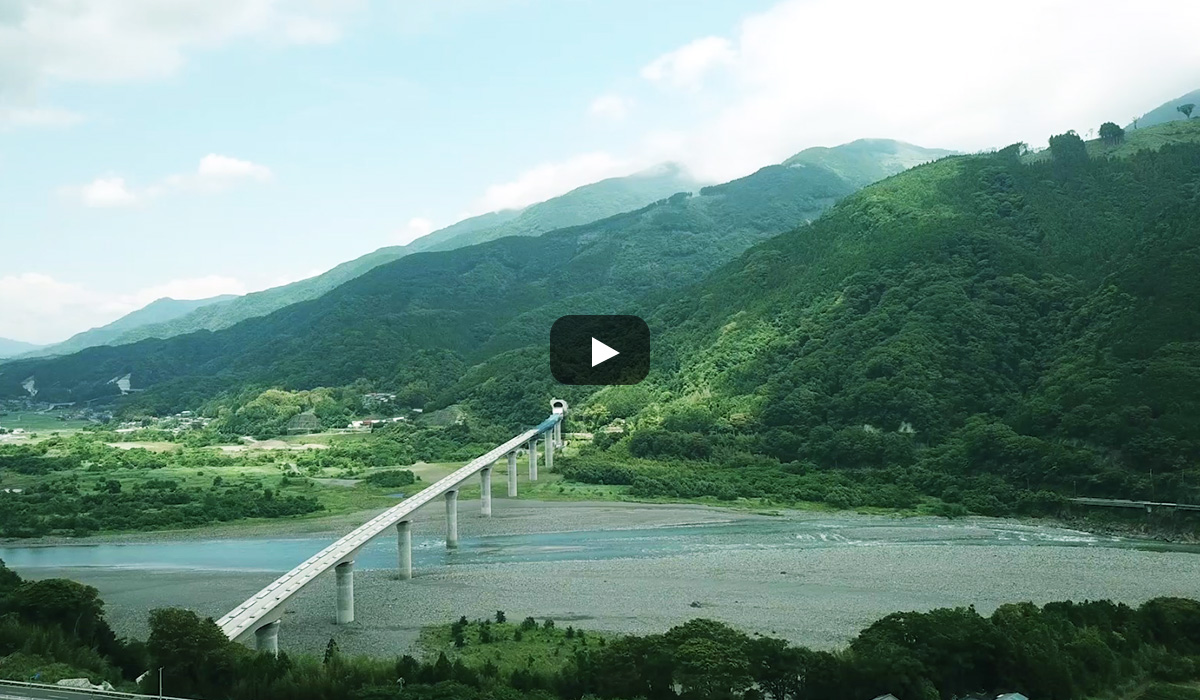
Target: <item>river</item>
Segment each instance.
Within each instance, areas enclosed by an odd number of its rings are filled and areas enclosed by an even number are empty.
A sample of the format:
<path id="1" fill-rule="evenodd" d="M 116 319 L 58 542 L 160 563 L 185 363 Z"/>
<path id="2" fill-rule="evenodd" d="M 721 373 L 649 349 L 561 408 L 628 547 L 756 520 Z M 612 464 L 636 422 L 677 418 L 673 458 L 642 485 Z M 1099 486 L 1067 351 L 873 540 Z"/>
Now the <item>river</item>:
<path id="1" fill-rule="evenodd" d="M 647 633 L 699 616 L 724 620 L 747 631 L 776 635 L 819 648 L 838 647 L 873 620 L 893 611 L 973 604 L 984 615 L 1005 602 L 1109 598 L 1134 604 L 1159 595 L 1200 596 L 1200 547 L 1151 543 L 1006 520 L 917 518 L 803 513 L 763 516 L 689 506 L 513 502 L 496 501 L 496 517 L 487 520 L 471 516 L 471 503 L 463 503 L 460 550 L 447 553 L 439 536 L 442 524 L 436 512 L 418 522 L 414 532 L 414 580 L 394 581 L 395 542 L 387 537 L 374 541 L 356 560 L 358 622 L 345 628 L 332 625 L 333 587 L 328 574 L 297 596 L 284 621 L 282 648 L 319 651 L 332 635 L 348 653 L 404 653 L 421 626 L 505 610 L 510 619 L 549 617 L 590 629 Z M 324 536 L 118 541 L 49 546 L 1 546 L 0 559 L 27 578 L 65 576 L 97 586 L 108 605 L 109 616 L 120 633 L 144 636 L 147 610 L 175 604 L 217 617 L 334 539 Z"/>

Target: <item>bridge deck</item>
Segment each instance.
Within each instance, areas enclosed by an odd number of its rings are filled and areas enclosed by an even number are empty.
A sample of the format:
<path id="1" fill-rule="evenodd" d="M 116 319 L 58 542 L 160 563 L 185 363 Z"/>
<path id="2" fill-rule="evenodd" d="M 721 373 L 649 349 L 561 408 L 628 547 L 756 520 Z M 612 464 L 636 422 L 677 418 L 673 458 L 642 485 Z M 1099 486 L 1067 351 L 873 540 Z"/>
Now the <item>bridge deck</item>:
<path id="1" fill-rule="evenodd" d="M 552 427 L 561 420 L 562 415 L 553 415 L 537 427 L 526 431 L 463 466 L 459 469 L 397 505 L 377 516 L 327 547 L 282 576 L 221 618 L 217 623 L 231 640 L 247 639 L 258 627 L 279 619 L 279 612 L 286 601 L 326 571 L 340 563 L 351 560 L 360 549 L 395 524 L 408 518 L 418 509 L 451 490 L 473 475 Z"/>

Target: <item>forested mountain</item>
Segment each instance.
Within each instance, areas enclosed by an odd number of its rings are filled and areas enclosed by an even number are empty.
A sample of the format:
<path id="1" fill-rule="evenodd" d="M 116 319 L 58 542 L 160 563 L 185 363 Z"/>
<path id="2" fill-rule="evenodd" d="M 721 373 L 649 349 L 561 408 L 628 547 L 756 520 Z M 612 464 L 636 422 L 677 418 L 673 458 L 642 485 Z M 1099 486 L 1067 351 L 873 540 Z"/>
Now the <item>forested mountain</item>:
<path id="1" fill-rule="evenodd" d="M 39 346 L 29 343 L 13 340 L 6 338 L 0 338 L 0 358 L 5 358 L 14 356 L 33 351 L 39 348 Z"/>
<path id="2" fill-rule="evenodd" d="M 224 295 L 198 300 L 177 300 L 169 298 L 159 299 L 108 324 L 79 333 L 64 341 L 53 345 L 41 347 L 27 354 L 28 357 L 67 355 L 95 345 L 111 344 L 123 335 L 135 333 L 140 329 L 157 324 L 166 323 L 182 317 L 199 309 L 218 307 L 237 298 L 236 295 Z"/>
<path id="3" fill-rule="evenodd" d="M 1056 493 L 1200 502 L 1200 155 L 1200 143 L 1185 142 L 1118 158 L 1089 158 L 1083 141 L 1070 133 L 1053 139 L 1049 158 L 1023 163 L 1019 145 L 992 154 L 945 159 L 881 182 L 849 197 L 817 222 L 761 243 L 696 287 L 649 311 L 657 352 L 650 379 L 639 386 L 604 389 L 579 409 L 601 419 L 622 416 L 638 427 L 627 446 L 634 456 L 674 459 L 718 458 L 721 464 L 746 464 L 765 456 L 790 467 L 732 481 L 717 472 L 695 495 L 749 495 L 744 489 L 798 500 L 824 500 L 844 506 L 875 504 L 883 484 L 939 497 L 978 513 L 1040 512 Z M 641 481 L 643 496 L 678 495 L 676 483 Z"/>
<path id="4" fill-rule="evenodd" d="M 699 185 L 676 165 L 665 165 L 625 177 L 611 178 L 577 188 L 561 196 L 517 210 L 495 212 L 472 217 L 422 237 L 406 245 L 386 247 L 337 266 L 322 274 L 290 284 L 246 295 L 223 305 L 206 307 L 188 315 L 138 327 L 91 345 L 105 344 L 114 345 L 126 344 L 149 338 L 167 338 L 200 330 L 220 330 L 247 319 L 263 316 L 288 305 L 316 298 L 378 266 L 417 252 L 452 249 L 513 235 L 536 236 L 553 229 L 582 224 L 638 208 L 677 192 L 695 189 Z M 76 351 L 87 346 L 77 345 L 69 350 Z"/>
<path id="5" fill-rule="evenodd" d="M 460 377 L 462 368 L 514 349 L 543 344 L 552 319 L 567 313 L 606 313 L 626 308 L 656 292 L 692 283 L 753 244 L 813 219 L 856 186 L 823 166 L 793 167 L 770 166 L 740 180 L 701 189 L 696 197 L 681 192 L 642 209 L 581 226 L 557 230 L 539 238 L 511 237 L 452 251 L 417 254 L 383 265 L 315 300 L 301 303 L 222 331 L 92 350 L 54 361 L 13 363 L 0 368 L 0 392 L 19 396 L 21 381 L 34 375 L 42 395 L 64 394 L 80 398 L 113 392 L 109 379 L 131 373 L 134 388 L 150 389 L 138 399 L 159 409 L 191 405 L 223 388 L 258 383 L 277 383 L 295 387 L 345 384 L 362 377 L 412 393 L 411 399 L 427 400 Z M 880 152 L 890 160 L 893 149 L 889 146 Z"/>

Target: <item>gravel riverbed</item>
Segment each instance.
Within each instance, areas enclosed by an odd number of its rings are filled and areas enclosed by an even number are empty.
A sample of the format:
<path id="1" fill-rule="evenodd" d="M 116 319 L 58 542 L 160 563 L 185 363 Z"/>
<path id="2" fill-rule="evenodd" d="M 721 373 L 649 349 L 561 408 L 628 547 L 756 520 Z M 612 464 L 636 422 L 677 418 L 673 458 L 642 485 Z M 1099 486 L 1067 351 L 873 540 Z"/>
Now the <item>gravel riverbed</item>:
<path id="1" fill-rule="evenodd" d="M 787 513 L 770 517 L 695 506 L 612 503 L 548 503 L 496 500 L 493 519 L 473 517 L 477 503 L 461 503 L 460 532 L 465 544 L 503 535 L 506 547 L 514 543 L 512 535 L 577 531 L 582 541 L 598 531 L 636 530 L 638 536 L 620 544 L 632 554 L 598 559 L 558 552 L 556 561 L 489 561 L 450 554 L 439 565 L 417 569 L 413 581 L 396 581 L 394 571 L 362 569 L 356 572 L 356 623 L 340 627 L 333 624 L 334 588 L 330 572 L 292 599 L 279 636 L 285 650 L 320 652 L 331 636 L 345 652 L 379 655 L 409 652 L 422 626 L 445 623 L 460 616 L 488 617 L 503 609 L 511 620 L 533 615 L 589 629 L 641 633 L 657 632 L 697 616 L 723 620 L 749 632 L 778 636 L 817 648 L 839 647 L 872 621 L 894 611 L 973 605 L 984 615 L 1005 602 L 1108 598 L 1134 604 L 1162 594 L 1200 598 L 1200 556 L 1193 552 L 1117 547 L 1075 531 L 985 519 L 957 521 L 844 514 Z M 30 578 L 64 576 L 96 586 L 107 603 L 109 618 L 120 633 L 145 638 L 147 611 L 159 606 L 183 606 L 217 618 L 278 576 L 278 572 L 36 567 L 17 571 Z M 414 537 L 436 538 L 445 526 L 441 509 L 430 508 L 414 526 Z M 661 528 L 670 528 L 681 553 L 662 548 L 639 551 L 637 540 L 644 534 L 648 543 Z M 727 534 L 713 535 L 714 527 L 729 528 Z"/>

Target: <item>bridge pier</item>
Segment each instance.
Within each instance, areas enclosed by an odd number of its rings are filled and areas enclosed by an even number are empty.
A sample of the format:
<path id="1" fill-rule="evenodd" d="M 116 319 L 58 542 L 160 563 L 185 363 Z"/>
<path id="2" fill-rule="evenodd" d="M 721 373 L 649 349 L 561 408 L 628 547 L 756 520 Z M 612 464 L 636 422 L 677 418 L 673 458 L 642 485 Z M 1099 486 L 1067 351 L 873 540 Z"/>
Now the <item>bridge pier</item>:
<path id="1" fill-rule="evenodd" d="M 508 498 L 516 498 L 518 493 L 517 484 L 517 471 L 516 460 L 517 456 L 515 451 L 507 453 L 507 474 Z"/>
<path id="2" fill-rule="evenodd" d="M 537 471 L 538 467 L 537 460 L 537 438 L 536 436 L 528 443 L 529 467 L 529 481 L 537 481 Z"/>
<path id="3" fill-rule="evenodd" d="M 336 624 L 348 624 L 354 621 L 354 596 L 353 561 L 346 561 L 335 566 L 335 572 L 337 592 L 336 605 Z"/>
<path id="4" fill-rule="evenodd" d="M 548 472 L 553 471 L 553 462 L 555 446 L 555 440 L 551 431 L 551 434 L 545 436 L 544 442 L 545 450 L 545 467 Z"/>
<path id="5" fill-rule="evenodd" d="M 491 467 L 486 467 L 480 470 L 481 484 L 481 514 L 485 517 L 490 517 L 492 513 L 491 480 Z"/>
<path id="6" fill-rule="evenodd" d="M 256 649 L 260 652 L 268 653 L 278 656 L 278 637 L 280 621 L 276 620 L 260 627 L 255 630 L 255 635 Z"/>
<path id="7" fill-rule="evenodd" d="M 458 492 L 456 488 L 445 493 L 446 505 L 447 532 L 446 537 L 446 545 L 447 549 L 457 549 L 458 543 L 457 503 L 458 497 Z"/>
<path id="8" fill-rule="evenodd" d="M 410 580 L 412 577 L 412 548 L 411 521 L 405 520 L 396 523 L 398 547 L 398 555 L 399 573 L 398 578 L 402 580 Z"/>

